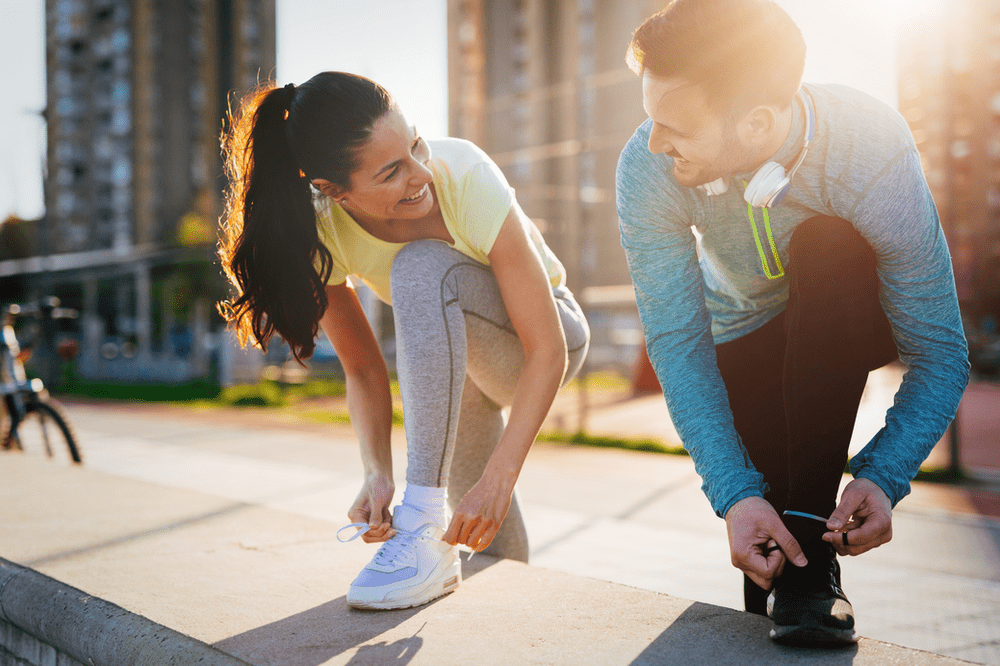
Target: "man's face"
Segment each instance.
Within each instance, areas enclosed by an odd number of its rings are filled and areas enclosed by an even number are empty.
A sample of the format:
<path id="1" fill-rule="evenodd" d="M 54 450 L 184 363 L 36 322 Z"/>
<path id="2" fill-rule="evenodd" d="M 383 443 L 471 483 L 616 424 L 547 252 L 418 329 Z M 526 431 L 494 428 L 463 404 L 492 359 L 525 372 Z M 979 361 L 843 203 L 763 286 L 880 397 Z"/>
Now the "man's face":
<path id="1" fill-rule="evenodd" d="M 709 106 L 701 87 L 679 78 L 659 78 L 647 70 L 642 77 L 644 109 L 653 122 L 648 144 L 650 152 L 656 154 L 662 153 L 673 158 L 673 173 L 678 182 L 687 187 L 696 187 L 732 173 L 750 170 L 755 166 L 751 152 L 738 138 L 736 121 L 728 120 Z"/>

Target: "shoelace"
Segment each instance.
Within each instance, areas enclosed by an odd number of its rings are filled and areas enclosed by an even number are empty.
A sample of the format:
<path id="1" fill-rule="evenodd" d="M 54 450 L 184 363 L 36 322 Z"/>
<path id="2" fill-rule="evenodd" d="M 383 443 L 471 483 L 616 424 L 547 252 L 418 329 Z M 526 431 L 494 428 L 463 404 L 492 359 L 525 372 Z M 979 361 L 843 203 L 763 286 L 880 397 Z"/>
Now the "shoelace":
<path id="1" fill-rule="evenodd" d="M 389 562 L 394 561 L 404 547 L 409 545 L 409 542 L 416 538 L 448 544 L 442 540 L 426 536 L 417 532 L 409 531 L 398 528 L 393 528 L 396 532 L 396 536 L 402 536 L 403 540 L 396 541 L 394 537 L 386 541 L 376 554 L 376 559 L 381 560 L 388 558 Z M 347 525 L 339 529 L 336 534 L 336 538 L 342 543 L 347 543 L 360 537 L 369 531 L 371 527 L 368 523 L 356 522 Z M 341 532 L 351 528 L 357 528 L 357 532 L 345 540 L 341 536 Z M 471 550 L 466 561 L 470 561 L 476 551 Z"/>
<path id="2" fill-rule="evenodd" d="M 829 520 L 818 515 L 791 510 L 785 510 L 783 515 L 791 515 L 814 520 L 825 524 Z M 763 548 L 763 553 L 765 556 L 781 548 L 775 543 L 772 545 L 770 544 Z"/>
<path id="3" fill-rule="evenodd" d="M 828 518 L 824 518 L 820 516 L 813 514 L 791 510 L 785 510 L 783 515 L 791 515 L 811 519 L 825 524 L 828 520 Z"/>

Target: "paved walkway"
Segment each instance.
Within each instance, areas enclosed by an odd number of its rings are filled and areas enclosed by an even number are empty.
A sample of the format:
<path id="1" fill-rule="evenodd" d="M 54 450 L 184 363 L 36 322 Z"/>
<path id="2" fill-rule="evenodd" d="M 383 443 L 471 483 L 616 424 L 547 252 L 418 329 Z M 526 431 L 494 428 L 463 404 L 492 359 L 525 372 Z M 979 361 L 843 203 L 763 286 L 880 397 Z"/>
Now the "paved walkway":
<path id="1" fill-rule="evenodd" d="M 16 482 L 0 486 L 4 509 L 0 545 L 32 570 L 0 558 L 0 663 L 116 666 L 120 664 L 232 666 L 434 665 L 583 664 L 618 665 L 849 666 L 958 666 L 965 661 L 862 638 L 856 646 L 830 651 L 783 648 L 766 639 L 767 619 L 650 591 L 483 556 L 463 564 L 464 582 L 453 595 L 415 609 L 371 613 L 349 609 L 343 599 L 348 583 L 371 555 L 371 547 L 347 547 L 335 542 L 336 524 L 265 503 L 296 504 L 321 491 L 312 468 L 295 484 L 291 466 L 275 461 L 255 476 L 245 456 L 218 454 L 191 461 L 201 463 L 232 462 L 214 470 L 242 476 L 242 483 L 264 482 L 264 493 L 280 488 L 279 494 L 259 495 L 247 484 L 241 493 L 252 501 L 240 501 L 83 468 L 59 467 L 39 457 L 0 455 L 0 474 Z M 295 454 L 316 446 L 318 437 L 290 445 Z M 318 447 L 330 452 L 338 447 L 327 438 Z M 146 462 L 166 462 L 172 456 L 149 456 Z M 336 483 L 336 475 L 325 475 L 323 489 Z M 256 431 L 257 439 L 268 440 L 267 432 Z M 158 449 L 176 448 L 159 442 Z"/>
<path id="2" fill-rule="evenodd" d="M 660 394 L 632 397 L 624 390 L 604 390 L 593 382 L 584 402 L 590 407 L 586 411 L 584 430 L 596 435 L 654 438 L 666 443 L 680 445 L 680 439 L 671 422 L 664 400 Z M 1000 482 L 1000 382 L 973 381 L 967 388 L 958 411 L 960 460 L 965 471 L 984 480 Z M 850 447 L 850 455 L 860 451 L 884 424 L 885 413 L 891 407 L 905 368 L 897 363 L 871 373 L 863 396 Z M 581 399 L 578 390 L 564 390 L 559 396 L 546 422 L 548 428 L 574 433 L 580 427 Z M 945 468 L 950 464 L 950 431 L 941 440 L 928 459 L 926 465 Z"/>
<path id="3" fill-rule="evenodd" d="M 288 618 L 277 629 L 286 638 L 296 627 L 314 639 L 307 626 L 340 611 L 306 601 L 335 596 L 370 556 L 375 548 L 358 543 L 338 545 L 329 540 L 357 489 L 359 466 L 354 438 L 348 428 L 281 421 L 265 412 L 194 413 L 169 407 L 70 405 L 70 415 L 79 432 L 89 472 L 132 482 L 105 520 L 90 518 L 85 525 L 61 519 L 42 500 L 13 523 L 1 525 L 0 555 L 102 596 L 105 589 L 115 602 L 228 650 L 243 637 L 262 651 L 262 616 Z M 533 545 L 533 566 L 615 582 L 705 604 L 739 609 L 739 575 L 729 564 L 723 523 L 712 515 L 688 458 L 541 444 L 531 452 L 519 485 Z M 893 542 L 869 554 L 844 561 L 845 586 L 856 608 L 862 636 L 981 663 L 1000 664 L 1000 532 L 993 486 L 970 489 L 919 484 L 895 511 Z M 215 619 L 185 605 L 206 580 L 175 580 L 152 606 L 144 581 L 150 566 L 169 566 L 181 559 L 205 562 L 199 571 L 221 595 L 238 595 L 240 565 L 225 571 L 205 548 L 227 548 L 260 566 L 270 560 L 267 608 L 242 608 L 240 621 Z M 151 522 L 147 514 L 158 510 L 148 492 L 152 485 L 175 489 L 179 502 L 168 511 L 187 536 L 165 542 L 157 558 L 130 566 L 106 554 L 163 537 L 163 515 Z M 592 430 L 631 433 L 663 420 L 662 398 L 655 397 L 591 409 Z M 335 572 L 305 568 L 327 582 L 322 590 L 302 588 L 311 577 L 280 565 L 293 548 L 336 559 Z M 255 528 L 253 517 L 257 512 L 281 512 L 290 527 L 301 520 L 301 536 L 290 542 L 287 533 Z M 218 543 L 211 521 L 230 514 L 241 519 L 241 536 Z M 403 655 L 421 633 L 420 614 L 408 615 L 405 629 L 413 634 L 389 642 Z M 884 393 L 875 376 L 859 424 L 870 423 Z M 123 538 L 114 526 L 123 511 L 135 516 L 131 536 Z M 677 645 L 654 637 L 666 626 L 661 618 L 650 623 L 649 645 Z M 573 614 L 555 602 L 547 608 L 553 619 L 573 623 Z M 400 479 L 405 465 L 402 433 L 398 433 L 394 459 Z M 608 663 L 631 663 L 637 640 Z M 564 395 L 552 418 L 571 418 L 563 409 L 576 397 Z M 608 646 L 616 645 L 615 631 L 636 640 L 629 630 L 608 627 Z M 47 539 L 38 537 L 38 525 L 50 527 Z M 6 492 L 21 495 L 22 487 L 5 484 Z M 630 427 L 609 425 L 624 415 Z M 696 612 L 686 605 L 675 618 Z M 12 506 L 15 498 L 1 496 L 4 506 Z M 40 466 L 38 483 L 49 477 Z M 317 659 L 308 663 L 342 663 Z M 80 503 L 97 501 L 81 495 Z M 231 632 L 234 623 L 246 631 Z M 530 567 L 517 575 L 530 577 Z"/>

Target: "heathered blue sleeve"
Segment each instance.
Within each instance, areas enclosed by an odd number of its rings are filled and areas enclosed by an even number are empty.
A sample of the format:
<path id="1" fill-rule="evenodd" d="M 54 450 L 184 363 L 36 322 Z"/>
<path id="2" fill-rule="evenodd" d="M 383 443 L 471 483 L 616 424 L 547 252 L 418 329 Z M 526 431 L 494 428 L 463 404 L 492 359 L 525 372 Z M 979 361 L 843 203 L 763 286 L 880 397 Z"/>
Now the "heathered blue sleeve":
<path id="1" fill-rule="evenodd" d="M 671 180 L 669 158 L 652 155 L 647 149 L 649 121 L 634 134 L 620 156 L 615 182 L 621 237 L 634 287 L 650 359 L 663 390 L 670 416 L 703 481 L 703 490 L 717 514 L 722 517 L 735 502 L 750 496 L 763 496 L 763 476 L 754 469 L 734 427 L 726 390 L 717 366 L 710 317 L 705 302 L 702 274 L 698 263 L 695 240 L 685 202 L 691 194 Z"/>
<path id="2" fill-rule="evenodd" d="M 885 129 L 879 142 L 892 144 L 888 135 L 894 135 L 899 151 L 872 176 L 861 194 L 849 202 L 845 196 L 838 214 L 852 222 L 877 253 L 881 303 L 891 324 L 902 363 L 908 368 L 892 407 L 887 411 L 885 427 L 850 461 L 854 477 L 872 479 L 886 492 L 894 507 L 910 490 L 910 483 L 955 414 L 969 377 L 968 352 L 959 310 L 949 252 L 934 203 L 925 180 L 917 151 L 906 127 Z M 856 170 L 863 172 L 866 166 L 855 164 Z"/>

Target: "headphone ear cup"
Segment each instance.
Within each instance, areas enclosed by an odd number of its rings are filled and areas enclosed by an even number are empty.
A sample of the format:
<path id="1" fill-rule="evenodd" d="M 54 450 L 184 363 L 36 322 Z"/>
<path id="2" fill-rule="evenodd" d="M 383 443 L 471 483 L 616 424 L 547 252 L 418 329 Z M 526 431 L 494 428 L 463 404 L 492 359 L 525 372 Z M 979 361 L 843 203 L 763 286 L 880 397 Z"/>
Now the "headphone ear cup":
<path id="1" fill-rule="evenodd" d="M 768 162 L 759 169 L 748 184 L 744 193 L 744 199 L 754 207 L 769 207 L 775 204 L 783 198 L 783 192 L 790 183 L 783 166 L 776 162 Z"/>
<path id="2" fill-rule="evenodd" d="M 725 177 L 721 177 L 713 181 L 698 186 L 698 188 L 706 192 L 710 196 L 715 196 L 723 194 L 728 190 L 728 184 Z"/>

